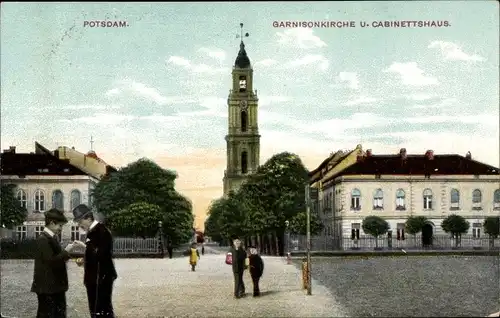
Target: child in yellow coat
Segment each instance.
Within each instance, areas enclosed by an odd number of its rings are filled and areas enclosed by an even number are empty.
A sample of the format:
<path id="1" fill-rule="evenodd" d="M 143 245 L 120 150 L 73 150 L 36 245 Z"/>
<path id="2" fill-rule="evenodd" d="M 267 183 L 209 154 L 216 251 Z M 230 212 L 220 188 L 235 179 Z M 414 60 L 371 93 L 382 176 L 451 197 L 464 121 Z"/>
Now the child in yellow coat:
<path id="1" fill-rule="evenodd" d="M 197 262 L 200 257 L 199 251 L 198 251 L 196 247 L 197 247 L 196 243 L 192 243 L 190 250 L 189 262 L 191 266 L 191 269 L 194 273 Z"/>

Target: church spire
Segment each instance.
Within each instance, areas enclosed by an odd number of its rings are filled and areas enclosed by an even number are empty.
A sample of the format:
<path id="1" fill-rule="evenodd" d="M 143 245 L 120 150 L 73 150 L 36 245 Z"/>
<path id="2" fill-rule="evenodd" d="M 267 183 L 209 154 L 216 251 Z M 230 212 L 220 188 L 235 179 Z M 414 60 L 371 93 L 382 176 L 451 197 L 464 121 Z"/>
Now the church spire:
<path id="1" fill-rule="evenodd" d="M 245 37 L 249 37 L 249 33 L 243 33 L 243 23 L 240 23 L 240 34 L 235 37 L 240 38 L 241 38 L 240 47 L 240 51 L 239 49 L 238 55 L 235 61 L 235 67 L 240 68 L 249 68 L 251 64 L 248 56 L 245 49 L 245 45 L 243 41 L 244 36 Z"/>

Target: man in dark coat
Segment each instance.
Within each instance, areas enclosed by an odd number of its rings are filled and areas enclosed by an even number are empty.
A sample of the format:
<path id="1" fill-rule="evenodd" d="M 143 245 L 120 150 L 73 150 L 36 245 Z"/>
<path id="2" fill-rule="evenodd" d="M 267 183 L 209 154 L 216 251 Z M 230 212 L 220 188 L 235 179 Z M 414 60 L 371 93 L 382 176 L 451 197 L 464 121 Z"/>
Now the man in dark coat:
<path id="1" fill-rule="evenodd" d="M 255 247 L 250 247 L 249 264 L 249 269 L 253 284 L 253 296 L 256 297 L 260 296 L 260 292 L 259 283 L 261 277 L 263 273 L 264 268 L 264 264 L 262 259 L 257 250 Z"/>
<path id="2" fill-rule="evenodd" d="M 114 317 L 114 313 L 112 303 L 112 292 L 114 280 L 118 278 L 113 261 L 113 241 L 111 233 L 103 224 L 96 221 L 90 209 L 86 205 L 82 204 L 73 209 L 74 221 L 78 223 L 79 227 L 86 231 L 86 242 L 74 242 L 85 247 L 84 266 L 84 284 L 87 290 L 89 309 L 91 317 Z"/>
<path id="3" fill-rule="evenodd" d="M 38 303 L 37 318 L 66 318 L 66 299 L 65 294 L 68 289 L 68 277 L 66 263 L 70 258 L 70 252 L 75 245 L 71 244 L 68 245 L 62 250 L 58 237 L 61 232 L 63 225 L 68 222 L 62 211 L 54 209 L 45 212 L 45 227 L 42 233 L 38 237 L 36 241 L 37 247 L 34 262 L 34 269 L 33 282 L 31 287 L 31 291 L 37 293 Z"/>
<path id="4" fill-rule="evenodd" d="M 241 298 L 245 293 L 245 286 L 243 280 L 243 276 L 245 268 L 246 252 L 243 248 L 241 242 L 238 237 L 233 240 L 233 245 L 231 249 L 232 259 L 232 267 L 234 278 L 234 298 Z"/>
<path id="5" fill-rule="evenodd" d="M 172 241 L 169 240 L 167 244 L 167 251 L 170 259 L 172 259 L 173 255 L 173 248 Z"/>

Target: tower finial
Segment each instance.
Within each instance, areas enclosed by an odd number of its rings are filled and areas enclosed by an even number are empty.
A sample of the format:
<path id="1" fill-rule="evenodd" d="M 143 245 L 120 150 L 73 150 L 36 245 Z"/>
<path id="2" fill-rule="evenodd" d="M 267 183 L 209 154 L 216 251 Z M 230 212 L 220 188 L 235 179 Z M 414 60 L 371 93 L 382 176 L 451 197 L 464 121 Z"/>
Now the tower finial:
<path id="1" fill-rule="evenodd" d="M 240 23 L 240 34 L 238 34 L 237 33 L 236 38 L 240 38 L 241 40 L 241 42 L 243 42 L 243 38 L 245 37 L 249 37 L 249 33 L 247 33 L 243 34 L 243 23 Z"/>

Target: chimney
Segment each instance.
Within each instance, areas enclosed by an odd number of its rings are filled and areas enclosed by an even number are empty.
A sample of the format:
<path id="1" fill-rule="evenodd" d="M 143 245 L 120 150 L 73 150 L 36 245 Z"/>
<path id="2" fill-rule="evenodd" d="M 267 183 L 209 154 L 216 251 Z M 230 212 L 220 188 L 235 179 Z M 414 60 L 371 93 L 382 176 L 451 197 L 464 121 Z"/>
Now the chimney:
<path id="1" fill-rule="evenodd" d="M 16 152 L 16 146 L 10 146 L 9 149 L 10 152 L 15 154 Z"/>
<path id="2" fill-rule="evenodd" d="M 434 159 L 434 155 L 433 150 L 427 150 L 425 154 L 425 156 L 428 160 L 432 160 Z"/>
<path id="3" fill-rule="evenodd" d="M 472 152 L 468 151 L 465 157 L 466 159 L 471 160 L 472 159 L 471 154 L 471 153 Z"/>
<path id="4" fill-rule="evenodd" d="M 371 149 L 367 149 L 366 152 L 366 157 L 371 157 L 372 155 L 372 150 Z"/>
<path id="5" fill-rule="evenodd" d="M 407 153 L 405 148 L 401 148 L 399 154 L 402 160 L 406 160 L 407 158 Z"/>
<path id="6" fill-rule="evenodd" d="M 73 150 L 75 150 L 75 147 L 73 146 L 70 148 Z"/>

